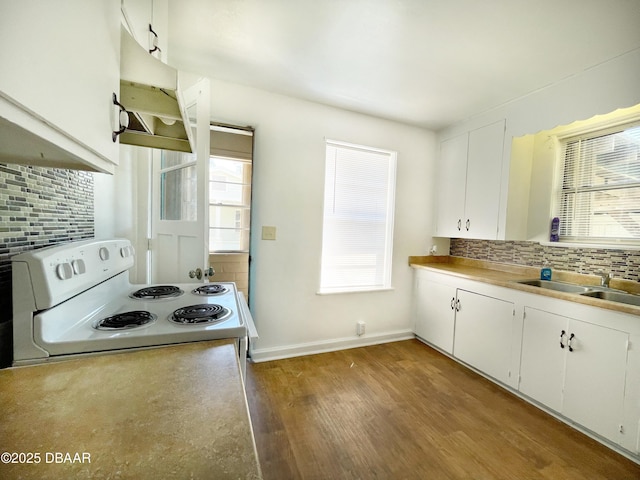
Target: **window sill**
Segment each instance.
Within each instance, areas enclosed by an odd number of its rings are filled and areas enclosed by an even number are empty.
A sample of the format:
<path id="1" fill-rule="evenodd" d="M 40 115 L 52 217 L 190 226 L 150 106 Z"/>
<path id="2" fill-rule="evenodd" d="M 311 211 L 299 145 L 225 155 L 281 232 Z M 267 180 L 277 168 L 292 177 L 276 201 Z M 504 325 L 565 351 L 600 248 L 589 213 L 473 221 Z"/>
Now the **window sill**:
<path id="1" fill-rule="evenodd" d="M 344 294 L 365 293 L 387 291 L 391 291 L 396 290 L 392 287 L 384 287 L 376 288 L 370 287 L 372 288 L 366 287 L 368 288 L 356 289 L 333 290 L 327 291 L 319 291 L 315 293 L 318 295 L 323 295 Z"/>
<path id="2" fill-rule="evenodd" d="M 561 241 L 555 242 L 543 241 L 545 242 L 538 242 L 543 246 L 559 247 L 570 248 L 583 248 L 596 249 L 619 250 L 640 250 L 640 245 L 636 244 L 632 244 L 614 243 L 610 244 L 596 243 L 568 242 Z"/>

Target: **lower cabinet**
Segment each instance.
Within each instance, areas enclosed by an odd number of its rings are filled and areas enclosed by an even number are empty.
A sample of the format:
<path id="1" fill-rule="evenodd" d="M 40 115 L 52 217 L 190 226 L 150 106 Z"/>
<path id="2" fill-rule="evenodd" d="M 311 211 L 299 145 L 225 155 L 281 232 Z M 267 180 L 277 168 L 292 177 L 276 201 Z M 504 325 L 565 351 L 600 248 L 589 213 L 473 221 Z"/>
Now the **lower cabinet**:
<path id="1" fill-rule="evenodd" d="M 420 338 L 498 380 L 506 383 L 509 379 L 514 309 L 513 303 L 468 291 L 438 281 L 418 271 L 416 278 L 415 321 L 414 333 Z"/>
<path id="2" fill-rule="evenodd" d="M 455 316 L 456 288 L 448 285 L 432 281 L 418 274 L 416 280 L 415 313 L 415 323 L 414 332 L 419 337 L 449 354 L 453 353 L 454 326 Z"/>
<path id="3" fill-rule="evenodd" d="M 623 421 L 628 341 L 628 333 L 525 306 L 522 342 L 519 389 L 522 393 L 610 440 L 619 443 Z"/>
<path id="4" fill-rule="evenodd" d="M 504 383 L 508 383 L 510 375 L 510 366 L 513 318 L 515 312 L 513 303 L 499 299 L 463 290 L 457 290 L 453 355 L 457 358 L 496 379 Z"/>
<path id="5" fill-rule="evenodd" d="M 640 457 L 640 352 L 632 345 L 640 345 L 640 328 L 637 315 L 630 315 L 503 288 L 450 275 L 418 270 L 415 274 L 414 308 L 415 334 L 423 340 L 512 389 L 557 413 L 572 423 L 580 426 Z"/>

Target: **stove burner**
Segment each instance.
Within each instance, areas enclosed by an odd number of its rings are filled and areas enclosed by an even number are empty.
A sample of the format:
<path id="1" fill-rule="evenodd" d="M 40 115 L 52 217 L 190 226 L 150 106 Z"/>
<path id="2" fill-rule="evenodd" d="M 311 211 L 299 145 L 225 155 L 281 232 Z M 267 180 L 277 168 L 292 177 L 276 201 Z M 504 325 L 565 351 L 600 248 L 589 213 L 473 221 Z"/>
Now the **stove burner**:
<path id="1" fill-rule="evenodd" d="M 99 321 L 94 327 L 99 330 L 119 330 L 137 328 L 155 322 L 157 316 L 147 311 L 129 311 L 107 317 Z"/>
<path id="2" fill-rule="evenodd" d="M 181 289 L 176 286 L 164 285 L 160 285 L 158 286 L 152 286 L 140 289 L 130 295 L 133 298 L 149 300 L 147 299 L 153 299 L 170 298 L 179 296 L 184 293 Z"/>
<path id="3" fill-rule="evenodd" d="M 175 323 L 182 324 L 212 324 L 219 323 L 226 319 L 231 314 L 230 310 L 220 305 L 212 304 L 198 304 L 180 308 L 174 311 L 172 315 L 169 316 L 169 320 Z"/>
<path id="4" fill-rule="evenodd" d="M 222 294 L 228 292 L 228 289 L 224 285 L 218 284 L 206 284 L 196 288 L 191 292 L 197 295 L 210 296 Z"/>

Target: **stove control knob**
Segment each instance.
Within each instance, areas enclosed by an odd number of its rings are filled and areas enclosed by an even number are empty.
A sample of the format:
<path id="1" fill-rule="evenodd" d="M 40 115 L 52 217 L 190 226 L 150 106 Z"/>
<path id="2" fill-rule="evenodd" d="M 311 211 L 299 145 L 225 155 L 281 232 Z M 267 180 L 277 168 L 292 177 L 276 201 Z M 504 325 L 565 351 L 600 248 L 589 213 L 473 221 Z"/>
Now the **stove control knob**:
<path id="1" fill-rule="evenodd" d="M 73 275 L 73 269 L 71 264 L 69 263 L 61 263 L 56 266 L 56 274 L 59 279 L 64 280 L 70 279 Z"/>
<path id="2" fill-rule="evenodd" d="M 86 271 L 86 265 L 84 261 L 85 260 L 79 259 L 78 260 L 74 260 L 71 264 L 73 269 L 73 272 L 78 275 L 84 274 Z"/>
<path id="3" fill-rule="evenodd" d="M 123 258 L 126 258 L 134 255 L 134 250 L 132 246 L 125 246 L 127 247 L 123 247 L 120 249 L 120 253 Z"/>
<path id="4" fill-rule="evenodd" d="M 105 261 L 109 259 L 109 252 L 107 248 L 105 247 L 101 247 L 99 250 L 99 256 L 101 260 Z"/>

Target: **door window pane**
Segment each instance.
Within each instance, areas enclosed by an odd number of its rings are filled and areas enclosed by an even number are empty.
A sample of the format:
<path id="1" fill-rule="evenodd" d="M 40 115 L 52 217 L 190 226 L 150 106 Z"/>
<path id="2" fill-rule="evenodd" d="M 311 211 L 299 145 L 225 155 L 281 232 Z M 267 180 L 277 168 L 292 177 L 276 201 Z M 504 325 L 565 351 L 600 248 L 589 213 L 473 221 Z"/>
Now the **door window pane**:
<path id="1" fill-rule="evenodd" d="M 197 174 L 195 165 L 190 166 L 168 171 L 161 174 L 160 182 L 161 196 L 161 209 L 160 216 L 161 220 L 178 220 L 197 221 Z"/>

